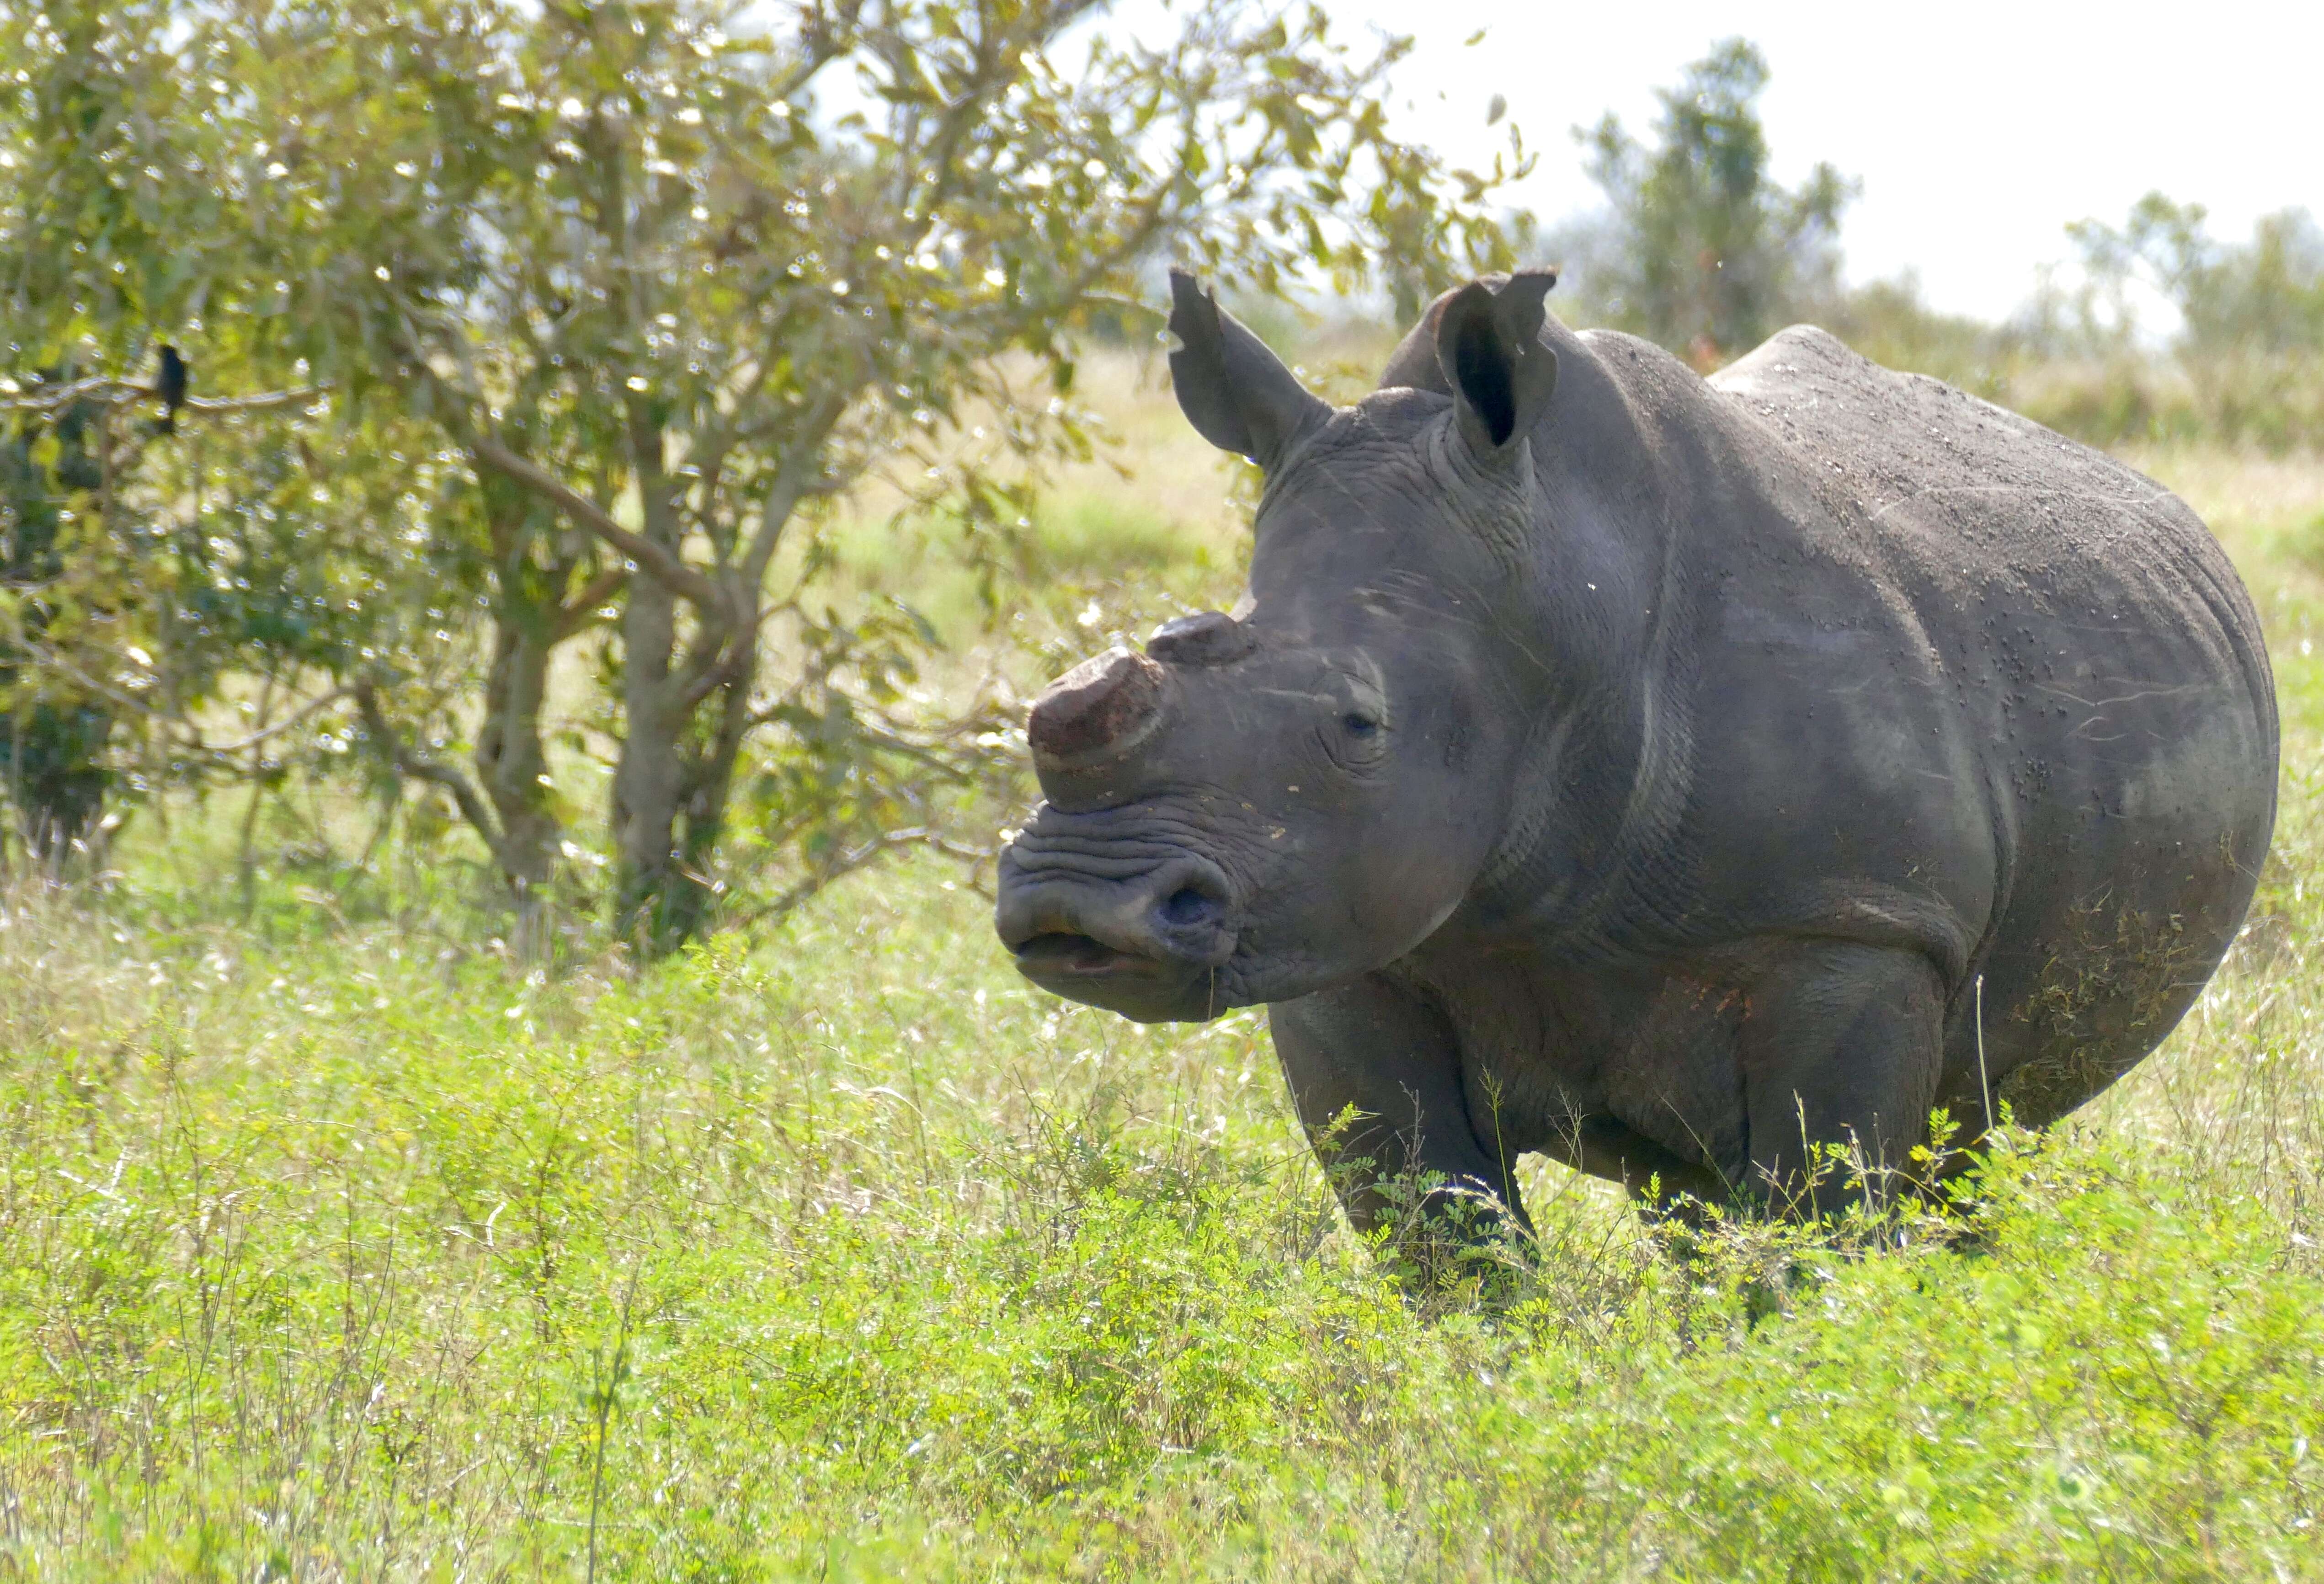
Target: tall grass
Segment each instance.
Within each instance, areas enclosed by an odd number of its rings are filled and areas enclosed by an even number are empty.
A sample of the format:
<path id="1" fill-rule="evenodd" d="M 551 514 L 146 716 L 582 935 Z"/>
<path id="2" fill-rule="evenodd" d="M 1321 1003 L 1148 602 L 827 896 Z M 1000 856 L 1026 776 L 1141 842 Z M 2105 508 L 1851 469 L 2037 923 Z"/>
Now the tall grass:
<path id="1" fill-rule="evenodd" d="M 755 941 L 727 940 L 642 978 L 609 957 L 546 981 L 509 963 L 427 872 L 384 864 L 331 910 L 295 898 L 331 877 L 270 872 L 247 929 L 187 827 L 150 829 L 109 890 L 15 888 L 0 926 L 0 1577 L 35 1579 L 1151 1578 L 2225 1579 L 2324 1577 L 2314 1524 L 2324 1488 L 2324 674 L 2310 643 L 2319 597 L 2303 525 L 2324 505 L 2324 473 L 2204 453 L 2143 457 L 2220 520 L 2268 612 L 2291 731 L 2282 831 L 2246 941 L 2163 1054 L 2052 1135 L 2010 1137 L 1976 1178 L 1972 1214 L 1888 1227 L 1887 1249 L 1742 1222 L 1678 1257 L 1599 1183 L 1538 1165 L 1526 1176 L 1543 1240 L 1536 1276 L 1509 1306 L 1415 1302 L 1343 1224 L 1287 1110 L 1260 1018 L 1146 1030 L 1024 989 L 991 941 L 986 900 L 934 861 L 857 879 Z"/>

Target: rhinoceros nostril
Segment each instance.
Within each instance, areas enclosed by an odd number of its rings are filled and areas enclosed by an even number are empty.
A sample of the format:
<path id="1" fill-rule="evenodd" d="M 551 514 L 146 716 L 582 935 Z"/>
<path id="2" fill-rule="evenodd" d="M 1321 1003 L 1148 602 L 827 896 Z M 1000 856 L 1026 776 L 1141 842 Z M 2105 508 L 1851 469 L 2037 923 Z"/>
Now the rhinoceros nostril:
<path id="1" fill-rule="evenodd" d="M 1223 915 L 1224 904 L 1222 899 L 1193 885 L 1183 886 L 1167 898 L 1161 906 L 1162 917 L 1173 927 L 1183 929 L 1213 922 Z"/>
<path id="2" fill-rule="evenodd" d="M 1162 668 L 1151 658 L 1118 648 L 1075 667 L 1045 690 L 1031 709 L 1028 725 L 1028 740 L 1038 757 L 1053 761 L 1069 760 L 1108 748 L 1125 748 L 1143 735 L 1158 712 L 1163 686 Z"/>

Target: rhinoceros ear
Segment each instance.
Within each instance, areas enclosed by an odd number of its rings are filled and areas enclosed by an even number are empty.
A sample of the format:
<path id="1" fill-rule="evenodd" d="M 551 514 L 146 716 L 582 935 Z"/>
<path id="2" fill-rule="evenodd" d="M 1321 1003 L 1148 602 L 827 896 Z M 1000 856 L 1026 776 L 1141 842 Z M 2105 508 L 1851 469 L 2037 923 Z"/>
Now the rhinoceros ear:
<path id="1" fill-rule="evenodd" d="M 1180 409 L 1196 430 L 1220 448 L 1243 455 L 1268 470 L 1276 466 L 1302 429 L 1329 414 L 1330 407 L 1302 386 L 1295 374 L 1249 329 L 1218 307 L 1214 298 L 1185 272 L 1173 270 L 1170 277 L 1174 301 L 1168 327 L 1176 342 L 1168 360 Z"/>
<path id="2" fill-rule="evenodd" d="M 1436 323 L 1437 362 L 1454 396 L 1457 419 L 1463 436 L 1480 456 L 1512 456 L 1545 411 L 1557 379 L 1557 358 L 1540 336 L 1545 315 L 1543 299 L 1557 281 L 1554 270 L 1531 269 L 1516 272 L 1497 287 L 1475 281 L 1447 299 Z"/>

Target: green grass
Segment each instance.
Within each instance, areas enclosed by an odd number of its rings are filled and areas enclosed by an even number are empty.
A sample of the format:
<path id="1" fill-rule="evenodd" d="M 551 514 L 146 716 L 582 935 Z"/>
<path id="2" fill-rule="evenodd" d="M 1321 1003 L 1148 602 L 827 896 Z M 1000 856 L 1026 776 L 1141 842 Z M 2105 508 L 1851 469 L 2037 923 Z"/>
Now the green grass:
<path id="1" fill-rule="evenodd" d="M 1732 1225 L 1681 1259 L 1597 1183 L 1535 1165 L 1540 1272 L 1513 1307 L 1415 1303 L 1340 1220 L 1291 1119 L 1259 1018 L 1146 1031 L 1023 989 L 990 938 L 986 902 L 946 867 L 915 861 L 850 882 L 773 932 L 635 979 L 589 959 L 547 982 L 505 962 L 438 870 L 389 860 L 367 880 L 269 865 L 248 927 L 195 820 L 148 828 L 112 892 L 14 890 L 0 933 L 0 1579 L 2226 1579 L 2324 1578 L 2324 664 L 2304 649 L 2324 601 L 2309 540 L 2324 472 L 2190 453 L 2141 459 L 2214 513 L 2262 594 L 2292 731 L 2279 842 L 2247 942 L 2164 1051 L 2064 1128 L 2009 1142 L 1978 1179 L 1976 1214 L 1950 1229 L 1906 1217 L 1886 1242 Z"/>

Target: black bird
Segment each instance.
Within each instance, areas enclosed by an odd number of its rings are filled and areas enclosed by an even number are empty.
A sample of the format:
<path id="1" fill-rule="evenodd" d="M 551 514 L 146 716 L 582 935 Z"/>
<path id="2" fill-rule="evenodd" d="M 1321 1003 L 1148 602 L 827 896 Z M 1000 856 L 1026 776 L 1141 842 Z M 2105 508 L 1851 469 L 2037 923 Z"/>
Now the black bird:
<path id="1" fill-rule="evenodd" d="M 181 355 L 174 346 L 164 344 L 160 350 L 160 371 L 153 390 L 165 404 L 165 414 L 157 423 L 156 433 L 167 435 L 175 433 L 175 412 L 185 403 L 189 386 L 189 369 Z"/>

